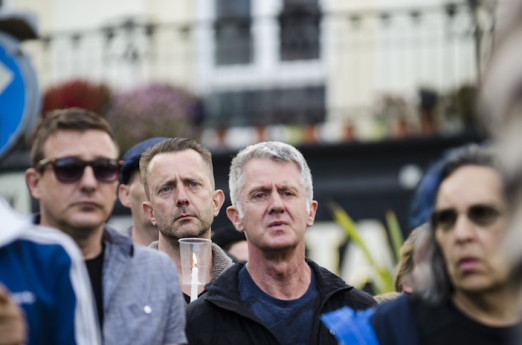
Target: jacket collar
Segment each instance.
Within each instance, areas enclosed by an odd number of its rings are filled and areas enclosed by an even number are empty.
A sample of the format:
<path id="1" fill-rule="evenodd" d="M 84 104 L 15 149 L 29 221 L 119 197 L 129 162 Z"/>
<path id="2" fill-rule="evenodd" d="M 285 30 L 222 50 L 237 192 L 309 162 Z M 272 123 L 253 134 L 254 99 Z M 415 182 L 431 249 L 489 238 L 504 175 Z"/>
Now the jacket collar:
<path id="1" fill-rule="evenodd" d="M 337 291 L 346 289 L 349 290 L 353 289 L 353 287 L 345 283 L 341 278 L 309 259 L 305 260 L 314 272 L 316 276 L 317 287 L 319 294 L 328 297 Z"/>
<path id="2" fill-rule="evenodd" d="M 212 251 L 213 265 L 212 270 L 212 280 L 216 279 L 221 275 L 229 268 L 233 265 L 232 259 L 225 253 L 223 249 L 213 242 L 211 247 Z"/>
<path id="3" fill-rule="evenodd" d="M 105 224 L 103 233 L 102 240 L 105 246 L 110 245 L 116 247 L 120 251 L 122 255 L 127 256 L 133 256 L 134 250 L 134 246 L 131 238 L 130 237 L 120 233 L 109 225 Z"/>
<path id="4" fill-rule="evenodd" d="M 205 287 L 210 297 L 229 299 L 238 299 L 239 293 L 238 287 L 239 283 L 238 275 L 240 270 L 244 267 L 244 263 L 237 263 L 225 272 L 218 278 L 214 281 L 209 283 Z M 348 285 L 340 278 L 324 268 L 318 265 L 313 260 L 306 259 L 306 262 L 313 271 L 316 277 L 316 282 L 319 293 L 327 298 L 337 291 L 346 289 L 349 290 L 353 288 L 352 286 Z M 226 285 L 227 289 L 219 288 Z"/>
<path id="5" fill-rule="evenodd" d="M 102 272 L 103 296 L 104 310 L 110 301 L 113 294 L 117 291 L 116 287 L 121 286 L 120 281 L 122 279 L 126 269 L 133 257 L 134 253 L 134 247 L 131 238 L 120 233 L 106 224 L 104 230 L 102 239 L 104 248 L 104 256 Z"/>

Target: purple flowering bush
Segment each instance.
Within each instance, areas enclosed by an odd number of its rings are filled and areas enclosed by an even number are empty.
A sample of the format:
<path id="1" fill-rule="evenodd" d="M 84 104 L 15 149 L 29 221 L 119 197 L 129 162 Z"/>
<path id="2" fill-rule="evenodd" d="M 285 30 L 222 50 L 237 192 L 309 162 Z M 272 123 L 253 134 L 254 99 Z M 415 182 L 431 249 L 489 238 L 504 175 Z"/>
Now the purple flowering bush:
<path id="1" fill-rule="evenodd" d="M 150 137 L 162 136 L 167 137 L 184 137 L 197 138 L 199 134 L 199 125 L 203 118 L 202 109 L 199 100 L 186 90 L 164 83 L 152 83 L 144 86 L 140 86 L 132 90 L 114 95 L 111 106 L 106 117 L 113 128 L 122 153 L 126 151 L 136 143 Z"/>

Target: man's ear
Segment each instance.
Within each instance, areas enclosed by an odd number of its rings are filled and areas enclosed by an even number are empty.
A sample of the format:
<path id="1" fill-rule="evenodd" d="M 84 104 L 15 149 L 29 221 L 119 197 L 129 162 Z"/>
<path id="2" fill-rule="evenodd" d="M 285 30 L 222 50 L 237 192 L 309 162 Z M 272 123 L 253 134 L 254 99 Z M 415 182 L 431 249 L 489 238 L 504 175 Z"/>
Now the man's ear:
<path id="1" fill-rule="evenodd" d="M 118 188 L 118 197 L 122 205 L 128 208 L 130 208 L 130 198 L 129 194 L 130 194 L 129 186 L 125 184 L 120 184 Z"/>
<path id="2" fill-rule="evenodd" d="M 40 186 L 39 182 L 42 175 L 33 168 L 28 168 L 25 173 L 25 181 L 30 193 L 34 199 L 39 200 L 40 200 L 41 195 Z"/>
<path id="3" fill-rule="evenodd" d="M 310 208 L 307 219 L 307 226 L 312 226 L 314 222 L 317 209 L 318 205 L 318 202 L 314 200 L 312 200 L 310 204 Z"/>
<path id="4" fill-rule="evenodd" d="M 245 231 L 244 230 L 243 225 L 239 216 L 239 213 L 235 206 L 229 206 L 226 210 L 227 215 L 229 219 L 237 230 L 241 232 Z"/>
<path id="5" fill-rule="evenodd" d="M 155 226 L 157 226 L 157 223 L 155 218 L 154 211 L 150 202 L 149 201 L 145 201 L 144 203 L 143 201 L 142 208 L 144 213 L 151 223 Z"/>
<path id="6" fill-rule="evenodd" d="M 213 194 L 214 210 L 214 217 L 216 217 L 218 215 L 221 208 L 225 200 L 225 196 L 223 191 L 219 189 L 217 190 L 215 190 Z"/>

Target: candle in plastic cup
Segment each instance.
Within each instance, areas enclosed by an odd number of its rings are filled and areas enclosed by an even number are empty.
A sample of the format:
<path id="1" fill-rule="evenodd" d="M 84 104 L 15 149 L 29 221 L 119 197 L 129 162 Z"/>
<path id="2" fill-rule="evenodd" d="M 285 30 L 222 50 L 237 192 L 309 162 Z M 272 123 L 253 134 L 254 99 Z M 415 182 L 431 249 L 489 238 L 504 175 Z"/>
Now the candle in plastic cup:
<path id="1" fill-rule="evenodd" d="M 211 242 L 209 239 L 193 238 L 184 238 L 179 240 L 180 246 L 180 255 L 182 271 L 182 284 L 187 285 L 191 285 L 191 301 L 197 297 L 197 293 L 198 287 L 206 284 L 206 278 L 209 262 L 211 247 Z"/>

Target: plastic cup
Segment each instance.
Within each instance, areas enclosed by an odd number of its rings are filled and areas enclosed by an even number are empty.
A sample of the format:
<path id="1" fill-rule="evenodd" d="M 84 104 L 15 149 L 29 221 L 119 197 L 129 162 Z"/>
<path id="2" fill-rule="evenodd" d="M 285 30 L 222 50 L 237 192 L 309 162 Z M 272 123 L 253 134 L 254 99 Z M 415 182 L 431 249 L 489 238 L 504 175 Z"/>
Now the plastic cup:
<path id="1" fill-rule="evenodd" d="M 185 285 L 206 285 L 206 278 L 209 262 L 212 240 L 199 238 L 184 238 L 179 240 L 182 272 L 182 283 Z"/>

